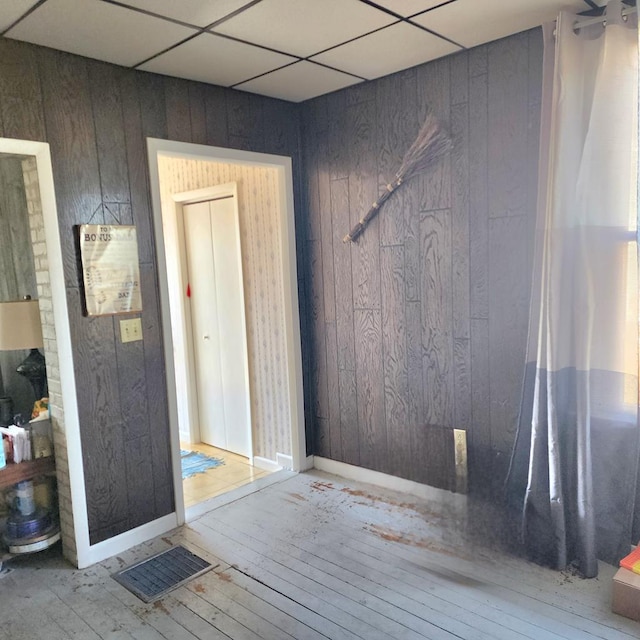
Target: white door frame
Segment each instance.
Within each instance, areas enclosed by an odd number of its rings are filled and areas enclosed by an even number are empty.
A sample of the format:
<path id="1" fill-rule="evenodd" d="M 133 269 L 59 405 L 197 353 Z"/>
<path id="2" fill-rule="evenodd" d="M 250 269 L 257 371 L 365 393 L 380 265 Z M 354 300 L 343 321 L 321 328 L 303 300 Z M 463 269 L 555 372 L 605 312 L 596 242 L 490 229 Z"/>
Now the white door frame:
<path id="1" fill-rule="evenodd" d="M 235 224 L 238 242 L 237 250 L 238 262 L 237 266 L 241 281 L 244 284 L 242 257 L 242 252 L 240 243 L 239 213 L 237 184 L 234 182 L 171 195 L 175 205 L 175 214 L 178 219 L 178 240 L 181 257 L 182 279 L 182 292 L 188 284 L 187 253 L 186 239 L 184 231 L 184 206 L 191 203 L 230 197 L 234 199 L 235 217 Z M 190 305 L 185 305 L 184 309 L 185 317 L 184 329 L 185 329 L 184 351 L 182 355 L 176 353 L 176 359 L 183 357 L 185 361 L 187 377 L 187 405 L 189 409 L 189 418 L 187 424 L 180 424 L 180 419 L 187 417 L 183 414 L 178 416 L 179 422 L 179 431 L 183 433 L 189 431 L 192 437 L 192 441 L 200 441 L 201 437 L 199 425 L 199 420 L 190 418 L 199 415 L 196 387 L 196 375 L 195 355 L 196 341 L 193 334 L 190 309 Z M 253 436 L 250 395 L 251 395 L 248 363 L 247 338 L 244 285 L 242 287 L 242 298 L 241 321 L 243 336 L 243 352 L 241 356 L 244 362 L 245 377 L 244 382 L 247 392 L 247 410 L 249 435 L 249 462 L 253 465 Z M 178 347 L 174 345 L 175 353 Z"/>
<path id="2" fill-rule="evenodd" d="M 64 427 L 66 440 L 70 487 L 71 491 L 76 551 L 79 566 L 86 566 L 91 555 L 89 536 L 84 473 L 80 435 L 79 417 L 72 349 L 72 342 L 67 302 L 67 297 L 52 169 L 50 148 L 48 143 L 4 138 L 0 138 L 0 153 L 12 154 L 35 157 L 37 170 L 45 233 L 53 309 L 60 374 L 61 392 L 64 411 Z"/>
<path id="3" fill-rule="evenodd" d="M 299 471 L 307 468 L 304 416 L 301 346 L 297 284 L 292 165 L 289 157 L 158 139 L 147 138 L 157 267 L 159 284 L 170 425 L 172 460 L 175 494 L 176 513 L 180 525 L 185 521 L 185 512 L 182 485 L 175 371 L 174 367 L 168 280 L 163 228 L 158 163 L 159 156 L 213 161 L 255 166 L 267 166 L 278 171 L 279 194 L 282 214 L 279 223 L 279 231 L 282 249 L 281 256 L 282 287 L 284 296 L 284 309 L 288 394 L 291 422 L 291 446 L 292 470 Z"/>

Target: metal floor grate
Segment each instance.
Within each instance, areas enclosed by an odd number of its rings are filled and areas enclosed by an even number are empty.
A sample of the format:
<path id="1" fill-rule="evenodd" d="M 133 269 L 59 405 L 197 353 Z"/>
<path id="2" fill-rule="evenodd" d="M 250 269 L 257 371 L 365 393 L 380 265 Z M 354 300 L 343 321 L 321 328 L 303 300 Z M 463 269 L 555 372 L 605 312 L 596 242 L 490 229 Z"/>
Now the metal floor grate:
<path id="1" fill-rule="evenodd" d="M 151 602 L 212 568 L 211 564 L 181 546 L 176 546 L 171 548 L 112 575 L 114 579 L 145 602 Z"/>

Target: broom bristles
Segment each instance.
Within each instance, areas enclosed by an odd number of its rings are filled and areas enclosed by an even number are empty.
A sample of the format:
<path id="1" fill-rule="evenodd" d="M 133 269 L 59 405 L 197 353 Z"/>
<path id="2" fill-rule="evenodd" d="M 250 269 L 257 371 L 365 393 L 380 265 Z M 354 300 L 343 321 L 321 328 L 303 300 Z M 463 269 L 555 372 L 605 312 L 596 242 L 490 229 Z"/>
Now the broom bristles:
<path id="1" fill-rule="evenodd" d="M 400 180 L 405 181 L 424 171 L 437 159 L 452 148 L 453 144 L 449 136 L 433 113 L 429 112 L 416 138 L 404 157 L 401 166 L 396 175 Z"/>
<path id="2" fill-rule="evenodd" d="M 441 156 L 452 149 L 453 143 L 447 132 L 442 127 L 433 113 L 429 112 L 416 138 L 404 157 L 400 168 L 396 174 L 396 179 L 378 199 L 363 218 L 359 221 L 343 239 L 343 242 L 354 242 L 363 232 L 368 223 L 377 215 L 382 205 L 402 183 L 423 172 Z"/>

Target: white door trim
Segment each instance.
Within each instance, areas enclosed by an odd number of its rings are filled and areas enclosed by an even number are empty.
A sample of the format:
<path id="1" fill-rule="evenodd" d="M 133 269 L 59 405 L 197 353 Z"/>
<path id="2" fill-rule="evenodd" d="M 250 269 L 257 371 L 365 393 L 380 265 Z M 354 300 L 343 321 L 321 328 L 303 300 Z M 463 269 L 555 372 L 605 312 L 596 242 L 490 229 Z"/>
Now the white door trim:
<path id="1" fill-rule="evenodd" d="M 173 347 L 169 301 L 169 293 L 161 207 L 158 159 L 160 155 L 182 158 L 206 160 L 256 166 L 266 166 L 276 169 L 279 175 L 281 212 L 279 231 L 281 241 L 282 279 L 284 299 L 288 398 L 291 420 L 292 467 L 295 472 L 306 468 L 306 448 L 304 422 L 302 368 L 296 261 L 292 165 L 289 157 L 150 138 L 147 140 L 156 253 L 159 283 L 167 384 L 176 511 L 178 522 L 183 524 L 185 517 L 184 500 L 181 488 L 181 470 L 175 370 L 173 360 Z"/>
<path id="2" fill-rule="evenodd" d="M 64 426 L 66 440 L 76 548 L 78 565 L 82 567 L 90 563 L 91 551 L 89 536 L 84 473 L 80 434 L 79 417 L 73 359 L 71 334 L 67 302 L 67 297 L 61 246 L 50 150 L 49 143 L 0 138 L 0 152 L 35 157 L 44 222 L 56 338 L 60 372 L 61 392 L 64 409 Z"/>
<path id="3" fill-rule="evenodd" d="M 237 182 L 229 183 L 181 193 L 173 194 L 172 198 L 175 203 L 175 214 L 179 221 L 177 226 L 182 232 L 179 239 L 181 257 L 180 261 L 183 268 L 183 291 L 187 284 L 186 254 L 187 250 L 184 229 L 184 205 L 204 201 L 230 197 L 234 199 L 234 214 L 237 237 L 237 250 L 238 262 L 237 267 L 241 282 L 244 283 L 242 259 L 242 249 L 240 245 L 240 235 Z M 194 360 L 195 339 L 193 335 L 189 306 L 185 304 L 185 338 L 184 343 L 186 347 L 183 354 L 187 371 L 187 390 L 190 413 L 194 416 L 199 414 L 198 408 L 196 386 L 196 368 Z M 249 434 L 249 462 L 253 465 L 253 436 L 250 395 L 251 395 L 248 361 L 247 332 L 244 287 L 243 283 L 242 292 L 241 325 L 244 337 L 242 358 L 244 362 L 244 384 L 247 391 L 247 411 Z M 196 442 L 201 439 L 197 420 L 189 419 L 189 424 L 179 424 L 179 431 L 184 432 L 188 430 L 197 437 Z"/>

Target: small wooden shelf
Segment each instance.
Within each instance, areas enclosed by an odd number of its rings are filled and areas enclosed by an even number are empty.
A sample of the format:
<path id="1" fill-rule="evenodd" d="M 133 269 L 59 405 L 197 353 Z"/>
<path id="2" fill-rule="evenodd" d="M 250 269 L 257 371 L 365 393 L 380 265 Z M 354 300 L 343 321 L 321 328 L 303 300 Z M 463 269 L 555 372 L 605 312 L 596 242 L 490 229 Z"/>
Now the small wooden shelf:
<path id="1" fill-rule="evenodd" d="M 18 464 L 8 463 L 5 468 L 0 469 L 0 489 L 6 488 L 24 480 L 32 478 L 38 475 L 55 472 L 55 460 L 54 456 L 49 456 L 29 461 L 24 461 Z"/>

